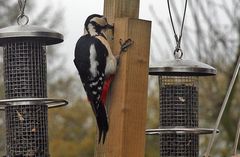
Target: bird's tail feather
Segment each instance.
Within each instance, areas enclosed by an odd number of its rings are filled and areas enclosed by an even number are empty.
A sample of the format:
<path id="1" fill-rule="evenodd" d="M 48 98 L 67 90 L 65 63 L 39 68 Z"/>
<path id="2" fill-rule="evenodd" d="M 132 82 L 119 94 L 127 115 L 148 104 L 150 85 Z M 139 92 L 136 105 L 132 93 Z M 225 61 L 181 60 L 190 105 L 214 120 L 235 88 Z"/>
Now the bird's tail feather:
<path id="1" fill-rule="evenodd" d="M 100 143 L 102 139 L 104 145 L 105 140 L 108 130 L 109 126 L 108 124 L 108 120 L 106 110 L 104 105 L 100 104 L 98 109 L 97 112 L 96 118 L 99 131 L 99 138 L 98 143 Z"/>

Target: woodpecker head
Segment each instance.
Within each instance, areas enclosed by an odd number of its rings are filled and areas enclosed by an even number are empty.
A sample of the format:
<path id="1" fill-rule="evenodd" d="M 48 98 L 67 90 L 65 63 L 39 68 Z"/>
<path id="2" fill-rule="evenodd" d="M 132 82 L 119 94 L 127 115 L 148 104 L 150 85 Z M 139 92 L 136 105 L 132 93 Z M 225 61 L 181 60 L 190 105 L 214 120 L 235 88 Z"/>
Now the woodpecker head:
<path id="1" fill-rule="evenodd" d="M 94 14 L 92 15 L 91 15 L 86 19 L 85 24 L 85 33 L 90 34 L 92 36 L 98 35 L 102 35 L 105 36 L 105 33 L 107 29 L 113 29 L 113 26 L 109 24 L 108 23 L 106 17 L 102 16 L 103 15 Z"/>

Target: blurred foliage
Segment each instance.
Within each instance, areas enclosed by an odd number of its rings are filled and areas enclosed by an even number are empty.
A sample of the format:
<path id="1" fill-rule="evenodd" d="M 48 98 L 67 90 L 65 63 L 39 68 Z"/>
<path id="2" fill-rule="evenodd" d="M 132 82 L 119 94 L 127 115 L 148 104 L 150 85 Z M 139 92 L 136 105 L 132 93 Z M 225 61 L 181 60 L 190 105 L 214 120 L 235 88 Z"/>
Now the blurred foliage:
<path id="1" fill-rule="evenodd" d="M 216 77 L 200 78 L 199 89 L 199 107 L 200 111 L 199 115 L 200 121 L 200 127 L 209 128 L 213 128 L 223 101 L 235 67 L 237 60 L 240 55 L 240 0 L 234 0 L 227 1 L 223 0 L 205 0 L 203 1 L 189 1 L 188 15 L 187 22 L 184 28 L 182 46 L 184 52 L 184 58 L 190 58 L 193 60 L 199 60 L 215 67 L 218 72 Z M 218 135 L 211 152 L 211 156 L 216 156 L 223 157 L 232 155 L 233 144 L 235 137 L 236 128 L 240 110 L 240 99 L 239 94 L 240 90 L 240 76 L 238 76 L 237 80 L 224 113 L 220 128 L 221 133 Z M 157 40 L 153 37 L 153 43 L 158 46 L 153 47 L 153 52 L 156 48 L 161 47 L 160 52 L 161 56 L 166 56 L 166 52 L 173 52 L 175 42 L 170 23 L 165 21 L 156 13 L 154 7 L 150 5 L 150 9 L 154 18 L 163 34 L 163 40 Z M 148 115 L 149 119 L 148 124 L 148 128 L 157 128 L 155 112 L 159 113 L 158 108 L 158 94 L 151 94 L 156 92 L 156 89 L 150 87 L 149 92 Z M 155 156 L 159 156 L 159 139 L 151 137 L 147 137 L 146 154 L 147 157 Z M 182 13 L 179 8 L 181 6 L 171 0 L 172 9 L 176 26 L 180 26 Z M 200 157 L 204 152 L 208 144 L 211 135 L 202 135 L 200 139 Z M 160 58 L 154 58 L 153 63 L 161 62 Z M 156 79 L 154 84 L 158 84 Z M 151 81 L 150 85 L 154 83 Z"/>
<path id="2" fill-rule="evenodd" d="M 67 107 L 60 109 L 54 109 L 49 111 L 49 129 L 50 145 L 51 155 L 58 157 L 93 157 L 94 153 L 94 144 L 95 130 L 93 126 L 95 125 L 92 116 L 91 118 L 92 113 L 89 107 L 88 102 L 84 102 L 81 100 L 79 100 Z"/>
<path id="3" fill-rule="evenodd" d="M 70 105 L 64 108 L 49 110 L 49 144 L 51 156 L 62 157 L 78 157 L 76 156 L 92 157 L 94 153 L 95 133 L 95 124 L 90 106 L 83 99 L 79 99 L 82 95 L 82 88 L 79 83 L 80 81 L 79 77 L 73 77 L 70 75 L 65 75 L 69 72 L 64 67 L 64 56 L 59 55 L 57 47 L 53 46 L 48 47 L 47 57 L 48 61 L 48 96 L 52 98 L 64 98 L 69 100 Z M 25 11 L 27 16 L 29 16 L 30 20 L 29 24 L 42 26 L 63 31 L 58 26 L 63 26 L 62 22 L 63 18 L 62 10 L 53 10 L 50 2 L 38 12 L 30 12 L 38 7 L 34 1 L 28 1 Z M 0 1 L 0 10 L 2 17 L 0 21 L 0 28 L 12 25 L 16 25 L 16 17 L 18 16 L 19 12 L 18 4 L 16 0 L 10 0 L 8 1 Z M 0 112 L 0 156 L 5 155 L 5 140 L 4 117 L 4 112 Z M 4 98 L 3 87 L 3 75 L 0 75 L 1 82 L 0 85 L 0 97 Z M 0 64 L 2 67 L 2 52 L 0 55 L 1 59 Z M 3 73 L 3 68 L 1 68 L 0 72 Z"/>
<path id="4" fill-rule="evenodd" d="M 79 77 L 73 77 L 70 75 L 65 75 L 69 72 L 64 67 L 64 56 L 59 55 L 59 50 L 56 46 L 48 47 L 47 57 L 48 61 L 48 96 L 52 98 L 64 98 L 69 100 L 70 105 L 64 108 L 54 109 L 49 110 L 49 147 L 51 156 L 62 157 L 78 157 L 76 156 L 92 157 L 94 153 L 95 133 L 95 122 L 93 121 L 91 108 L 84 99 L 79 99 L 82 95 L 82 88 L 79 83 L 80 81 Z M 32 15 L 31 12 L 38 7 L 34 1 L 28 1 L 25 12 L 27 16 L 29 16 L 30 20 L 29 24 L 42 26 L 63 31 L 58 26 L 63 26 L 62 22 L 63 18 L 62 10 L 53 10 L 50 2 L 47 6 L 38 12 Z M 0 21 L 0 28 L 12 25 L 16 25 L 16 18 L 19 14 L 18 10 L 19 10 L 17 1 L 13 0 L 7 1 L 0 1 L 0 11 L 3 18 Z M 4 117 L 4 112 L 0 112 L 0 156 L 5 155 L 5 140 Z M 0 84 L 0 98 L 4 98 L 3 78 L 0 74 L 1 83 Z M 1 58 L 0 63 L 2 67 L 2 52 L 0 55 Z M 3 73 L 3 68 L 0 68 L 0 72 Z"/>

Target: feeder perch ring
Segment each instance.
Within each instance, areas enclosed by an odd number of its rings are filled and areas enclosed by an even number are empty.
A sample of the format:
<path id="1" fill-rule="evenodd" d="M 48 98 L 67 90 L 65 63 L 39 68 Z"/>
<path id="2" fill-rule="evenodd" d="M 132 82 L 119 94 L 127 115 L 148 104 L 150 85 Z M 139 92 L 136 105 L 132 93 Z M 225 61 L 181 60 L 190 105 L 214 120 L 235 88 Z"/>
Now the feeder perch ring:
<path id="1" fill-rule="evenodd" d="M 200 134 L 200 135 L 203 134 L 212 134 L 214 131 L 214 129 L 202 128 L 165 128 L 163 129 L 147 129 L 146 131 L 146 135 L 154 135 L 169 134 L 183 134 L 187 133 Z M 217 130 L 217 133 L 219 133 L 219 130 Z"/>
<path id="2" fill-rule="evenodd" d="M 69 103 L 65 100 L 63 99 L 59 99 L 43 98 L 17 98 L 15 99 L 6 99 L 0 100 L 0 110 L 4 110 L 5 108 L 5 107 L 9 106 L 13 106 L 28 105 L 47 105 L 49 109 L 50 108 L 55 108 L 63 106 L 65 106 Z"/>

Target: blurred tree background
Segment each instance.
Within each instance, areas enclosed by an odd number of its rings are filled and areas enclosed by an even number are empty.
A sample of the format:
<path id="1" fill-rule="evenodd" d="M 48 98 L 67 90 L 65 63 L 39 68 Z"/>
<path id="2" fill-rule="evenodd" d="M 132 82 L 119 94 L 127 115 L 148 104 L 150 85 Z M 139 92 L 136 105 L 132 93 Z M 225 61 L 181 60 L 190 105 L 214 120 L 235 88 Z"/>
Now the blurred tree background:
<path id="1" fill-rule="evenodd" d="M 213 127 L 227 89 L 236 61 L 238 55 L 240 55 L 240 0 L 204 0 L 202 1 L 189 1 L 186 23 L 184 30 L 182 45 L 184 52 L 184 58 L 202 61 L 215 67 L 219 71 L 216 77 L 200 79 L 200 126 L 211 128 Z M 59 55 L 61 44 L 56 46 L 52 46 L 48 48 L 48 96 L 52 98 L 64 98 L 68 100 L 70 105 L 62 108 L 49 110 L 49 134 L 50 152 L 51 156 L 62 157 L 93 157 L 95 140 L 95 121 L 90 106 L 87 101 L 83 92 L 77 73 L 69 74 L 68 69 L 64 67 L 64 56 Z M 230 156 L 234 139 L 236 127 L 240 109 L 239 104 L 239 99 L 240 83 L 238 78 L 220 127 L 221 133 L 218 137 L 211 155 L 221 157 Z M 162 33 L 156 34 L 155 30 L 152 30 L 152 36 L 151 59 L 153 63 L 158 63 L 165 59 L 171 59 L 172 54 L 175 44 L 174 38 L 169 21 L 165 21 L 155 10 L 153 6 L 150 6 L 154 20 L 153 22 L 157 22 Z M 63 28 L 64 22 L 62 8 L 58 10 L 53 10 L 50 3 L 44 8 L 37 13 L 33 11 L 37 8 L 35 1 L 28 1 L 26 12 L 30 19 L 30 24 L 40 25 L 60 31 L 64 32 Z M 159 110 L 158 91 L 156 78 L 149 77 L 149 84 L 148 120 L 146 128 L 157 128 L 159 121 Z M 18 5 L 16 0 L 0 1 L 0 28 L 16 24 L 16 18 L 18 15 Z M 148 136 L 146 144 L 146 157 L 155 157 L 159 156 L 159 138 L 152 136 Z M 4 117 L 4 112 L 0 112 L 0 156 L 4 155 L 5 144 Z M 180 26 L 183 5 L 178 5 L 171 0 L 175 22 Z M 201 148 L 200 155 L 205 150 L 210 136 L 201 136 Z M 3 99 L 3 81 L 0 82 L 0 95 Z M 2 74 L 2 53 L 0 53 L 1 73 Z M 3 80 L 1 74 L 0 79 Z"/>
<path id="2" fill-rule="evenodd" d="M 49 126 L 50 152 L 51 156 L 64 157 L 78 157 L 82 156 L 89 157 L 94 155 L 94 137 L 95 135 L 94 122 L 91 116 L 91 110 L 85 99 L 81 99 L 82 91 L 79 81 L 80 81 L 76 74 L 73 78 L 72 74 L 66 75 L 68 73 L 68 69 L 64 67 L 64 56 L 59 55 L 60 48 L 61 44 L 59 45 L 48 47 L 47 57 L 48 61 L 48 96 L 54 98 L 63 98 L 68 99 L 71 105 L 62 109 L 53 109 L 49 111 Z M 63 30 L 64 26 L 63 12 L 62 8 L 54 9 L 52 4 L 50 3 L 39 11 L 39 6 L 36 5 L 36 1 L 27 1 L 27 5 L 24 13 L 30 18 L 29 24 L 34 25 L 39 25 L 59 31 L 62 33 L 66 30 Z M 0 22 L 0 28 L 1 28 L 17 24 L 16 19 L 19 13 L 19 7 L 16 0 L 10 0 L 6 1 L 0 0 L 0 13 L 1 17 Z M 0 156 L 6 155 L 5 152 L 5 135 L 4 116 L 4 112 L 0 112 Z M 1 80 L 0 87 L 0 99 L 4 98 L 3 78 L 2 51 L 2 47 L 0 50 L 0 73 L 1 71 L 0 80 Z"/>
<path id="3" fill-rule="evenodd" d="M 240 53 L 240 0 L 231 0 L 227 1 L 223 0 L 204 0 L 202 1 L 189 1 L 187 13 L 187 17 L 183 35 L 182 47 L 184 52 L 184 58 L 195 60 L 198 60 L 211 65 L 216 68 L 218 72 L 216 77 L 205 78 L 201 78 L 199 87 L 200 87 L 199 99 L 200 103 L 200 127 L 213 128 L 224 98 Z M 223 116 L 220 127 L 221 132 L 214 144 L 212 152 L 211 151 L 212 156 L 219 156 L 223 157 L 232 155 L 233 144 L 235 136 L 236 128 L 240 110 L 239 104 L 240 104 L 239 92 L 240 86 L 239 80 L 240 76 L 239 75 Z M 161 40 L 157 40 L 157 36 L 154 32 L 152 44 L 156 45 L 152 49 L 153 64 L 167 58 L 173 57 L 173 52 L 175 45 L 174 37 L 171 26 L 170 21 L 164 21 L 158 14 L 154 7 L 150 6 L 151 13 L 161 30 Z M 158 117 L 157 113 L 159 109 L 158 92 L 155 88 L 150 88 L 149 93 L 148 116 L 149 120 L 148 124 L 148 128 L 158 128 Z M 155 137 L 148 137 L 147 140 L 146 156 L 148 157 L 159 156 L 159 139 Z M 176 3 L 170 0 L 176 26 L 180 29 L 183 12 L 184 3 Z M 206 136 L 200 136 L 200 155 L 203 155 L 209 141 L 210 135 Z M 150 78 L 151 85 L 155 80 L 155 84 L 157 84 L 156 78 Z M 164 56 L 163 58 L 154 58 L 158 55 L 157 52 Z"/>

